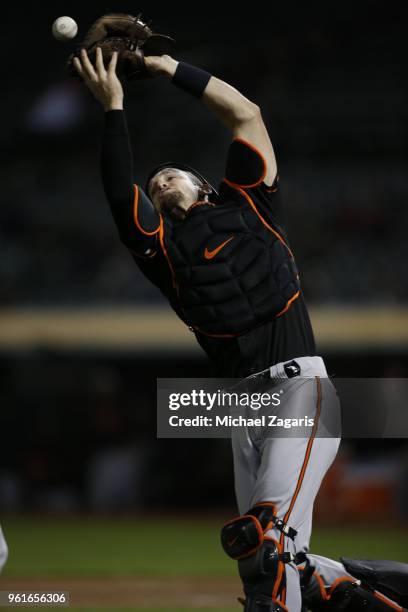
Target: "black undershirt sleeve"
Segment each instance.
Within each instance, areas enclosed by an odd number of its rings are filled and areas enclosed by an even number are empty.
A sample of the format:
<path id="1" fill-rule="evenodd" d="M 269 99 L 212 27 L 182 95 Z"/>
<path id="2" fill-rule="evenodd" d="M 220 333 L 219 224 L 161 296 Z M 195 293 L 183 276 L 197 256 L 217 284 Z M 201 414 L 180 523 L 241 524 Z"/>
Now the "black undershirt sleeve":
<path id="1" fill-rule="evenodd" d="M 142 255 L 149 249 L 154 248 L 156 241 L 156 235 L 149 236 L 140 232 L 135 224 L 134 215 L 135 189 L 133 182 L 133 159 L 126 119 L 125 112 L 121 110 L 113 110 L 105 113 L 105 124 L 101 152 L 101 169 L 103 186 L 107 198 L 122 241 L 126 246 L 136 253 Z"/>

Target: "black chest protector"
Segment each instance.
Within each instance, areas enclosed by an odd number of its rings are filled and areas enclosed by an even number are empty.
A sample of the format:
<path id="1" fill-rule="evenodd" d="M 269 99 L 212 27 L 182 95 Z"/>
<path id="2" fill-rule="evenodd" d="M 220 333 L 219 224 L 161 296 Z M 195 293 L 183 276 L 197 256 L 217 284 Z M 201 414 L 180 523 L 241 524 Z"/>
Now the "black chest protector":
<path id="1" fill-rule="evenodd" d="M 215 205 L 208 204 L 194 205 L 181 223 L 164 217 L 161 238 L 161 245 L 170 267 L 182 317 L 187 324 L 196 331 L 212 336 L 232 336 L 239 335 L 282 314 L 288 309 L 291 303 L 299 294 L 299 279 L 295 263 L 290 250 L 281 234 L 281 230 L 267 222 L 259 215 L 251 199 L 243 193 L 233 200 Z"/>

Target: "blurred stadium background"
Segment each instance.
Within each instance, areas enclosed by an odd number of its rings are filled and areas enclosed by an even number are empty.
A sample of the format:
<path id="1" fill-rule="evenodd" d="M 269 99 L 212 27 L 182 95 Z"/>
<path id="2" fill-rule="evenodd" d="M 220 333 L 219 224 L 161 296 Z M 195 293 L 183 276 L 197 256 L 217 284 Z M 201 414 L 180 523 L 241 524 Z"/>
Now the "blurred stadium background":
<path id="1" fill-rule="evenodd" d="M 25 7 L 23 17 L 11 7 L 2 13 L 3 79 L 1 147 L 0 268 L 0 432 L 0 518 L 10 545 L 10 560 L 0 581 L 1 589 L 65 583 L 77 607 L 171 610 L 187 609 L 232 610 L 238 589 L 234 568 L 218 549 L 218 526 L 235 511 L 229 442 L 225 440 L 156 440 L 155 393 L 156 377 L 212 375 L 191 334 L 170 311 L 158 292 L 144 279 L 120 243 L 101 186 L 98 157 L 104 115 L 80 84 L 65 77 L 63 64 L 74 45 L 61 45 L 51 38 L 51 23 L 65 13 L 78 20 L 81 36 L 94 19 L 108 10 L 141 11 L 162 31 L 180 40 L 178 57 L 204 68 L 232 84 L 260 105 L 274 143 L 289 216 L 289 234 L 298 260 L 320 352 L 325 356 L 330 372 L 339 377 L 407 377 L 408 317 L 407 296 L 408 104 L 403 62 L 406 20 L 403 8 L 384 12 L 382 3 L 362 3 L 348 13 L 328 5 L 324 10 L 288 5 L 250 12 L 221 12 L 220 4 L 184 9 L 170 2 L 166 7 L 90 2 Z M 314 550 L 322 554 L 388 557 L 406 561 L 408 506 L 408 445 L 406 439 L 345 441 L 320 493 L 315 515 Z M 127 86 L 126 105 L 135 158 L 135 179 L 142 182 L 152 164 L 174 158 L 191 163 L 216 182 L 222 177 L 229 136 L 197 101 L 158 79 Z"/>

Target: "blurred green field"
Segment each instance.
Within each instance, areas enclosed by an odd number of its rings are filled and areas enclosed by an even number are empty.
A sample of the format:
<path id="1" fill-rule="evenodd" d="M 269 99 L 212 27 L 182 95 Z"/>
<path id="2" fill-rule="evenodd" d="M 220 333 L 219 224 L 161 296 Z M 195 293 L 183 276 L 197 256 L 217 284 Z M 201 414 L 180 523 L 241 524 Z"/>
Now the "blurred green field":
<path id="1" fill-rule="evenodd" d="M 236 564 L 226 557 L 219 545 L 219 530 L 224 520 L 187 519 L 165 515 L 161 518 L 149 519 L 139 517 L 114 519 L 88 518 L 74 518 L 64 519 L 11 517 L 2 519 L 2 526 L 9 544 L 10 556 L 0 580 L 0 591 L 2 581 L 24 579 L 90 578 L 115 579 L 126 577 L 136 580 L 145 577 L 184 579 L 195 577 L 213 577 L 229 579 L 236 575 Z M 337 558 L 341 555 L 366 558 L 388 558 L 407 562 L 407 529 L 388 529 L 381 527 L 319 527 L 314 530 L 311 546 L 312 551 L 322 555 Z M 108 600 L 102 610 L 137 610 L 141 612 L 179 612 L 181 607 L 164 607 L 136 608 L 115 606 L 110 609 Z M 230 612 L 240 609 L 238 605 L 234 607 L 196 607 L 202 612 Z M 74 606 L 76 610 L 84 609 L 88 611 L 102 609 L 95 607 L 81 608 Z"/>
<path id="2" fill-rule="evenodd" d="M 138 518 L 103 519 L 91 518 L 54 519 L 46 518 L 4 518 L 2 524 L 10 549 L 10 557 L 4 572 L 5 576 L 67 576 L 136 575 L 152 576 L 187 575 L 230 576 L 235 574 L 235 565 L 222 551 L 219 544 L 219 530 L 224 520 L 185 519 L 168 516 L 155 519 Z M 341 528 L 327 527 L 314 528 L 311 544 L 311 552 L 335 558 L 340 556 L 389 558 L 407 562 L 407 548 L 408 530 L 380 527 L 352 527 L 342 526 Z"/>

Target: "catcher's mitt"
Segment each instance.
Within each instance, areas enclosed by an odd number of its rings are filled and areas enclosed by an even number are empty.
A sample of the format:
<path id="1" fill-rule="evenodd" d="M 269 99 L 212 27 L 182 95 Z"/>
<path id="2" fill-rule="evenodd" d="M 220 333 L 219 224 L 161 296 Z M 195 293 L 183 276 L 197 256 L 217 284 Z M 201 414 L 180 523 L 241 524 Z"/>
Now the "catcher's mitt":
<path id="1" fill-rule="evenodd" d="M 150 76 L 146 69 L 144 60 L 144 56 L 169 54 L 172 50 L 175 42 L 171 37 L 153 32 L 149 25 L 141 20 L 141 14 L 135 16 L 118 13 L 104 15 L 95 21 L 88 31 L 83 41 L 79 46 L 76 53 L 70 56 L 67 67 L 70 76 L 78 76 L 73 63 L 73 58 L 79 53 L 80 49 L 85 49 L 91 62 L 94 64 L 97 46 L 101 48 L 104 62 L 107 66 L 114 51 L 118 51 L 118 59 L 116 71 L 119 77 L 123 76 L 128 79 L 145 78 Z"/>

